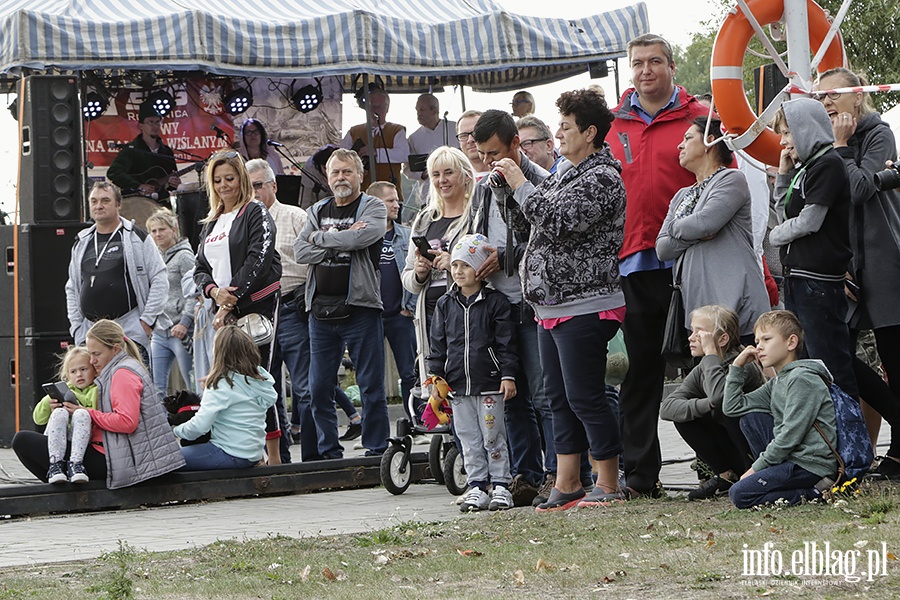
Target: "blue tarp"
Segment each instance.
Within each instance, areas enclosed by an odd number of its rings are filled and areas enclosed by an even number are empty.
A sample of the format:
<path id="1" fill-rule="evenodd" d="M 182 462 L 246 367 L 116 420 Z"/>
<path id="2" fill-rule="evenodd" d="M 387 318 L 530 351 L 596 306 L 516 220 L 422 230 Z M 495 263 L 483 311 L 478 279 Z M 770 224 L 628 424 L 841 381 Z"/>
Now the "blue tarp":
<path id="1" fill-rule="evenodd" d="M 299 77 L 368 73 L 391 77 L 401 86 L 403 77 L 422 80 L 429 77 L 479 88 L 499 89 L 551 81 L 584 71 L 588 63 L 624 56 L 628 40 L 649 30 L 645 3 L 578 19 L 537 18 L 509 13 L 490 0 L 4 0 L 0 9 L 0 71 L 18 76 L 24 69 L 45 70 L 127 69 L 136 70 L 200 70 L 221 75 Z"/>

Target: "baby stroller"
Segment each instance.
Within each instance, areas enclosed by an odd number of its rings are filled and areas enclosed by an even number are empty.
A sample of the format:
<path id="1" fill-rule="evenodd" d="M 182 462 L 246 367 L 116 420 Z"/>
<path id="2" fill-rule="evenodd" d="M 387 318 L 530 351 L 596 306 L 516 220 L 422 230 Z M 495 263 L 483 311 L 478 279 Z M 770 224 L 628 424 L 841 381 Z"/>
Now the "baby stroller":
<path id="1" fill-rule="evenodd" d="M 420 416 L 424 413 L 421 407 L 415 406 L 417 398 L 425 397 L 420 388 L 414 388 L 407 400 L 407 415 L 414 415 L 415 422 L 409 417 L 402 417 L 396 421 L 396 436 L 389 438 L 389 446 L 381 458 L 380 473 L 382 483 L 389 492 L 395 495 L 403 494 L 409 486 L 411 481 L 410 459 L 414 438 L 423 435 L 432 435 L 428 455 L 428 460 L 431 473 L 437 483 L 446 485 L 449 492 L 457 497 L 467 490 L 467 478 L 463 463 L 463 458 L 453 438 L 449 421 L 435 426 L 429 429 Z M 423 389 L 428 390 L 430 386 L 439 387 L 430 379 L 423 383 Z M 446 398 L 447 391 L 443 391 L 441 398 Z M 449 411 L 445 414 L 449 417 Z"/>

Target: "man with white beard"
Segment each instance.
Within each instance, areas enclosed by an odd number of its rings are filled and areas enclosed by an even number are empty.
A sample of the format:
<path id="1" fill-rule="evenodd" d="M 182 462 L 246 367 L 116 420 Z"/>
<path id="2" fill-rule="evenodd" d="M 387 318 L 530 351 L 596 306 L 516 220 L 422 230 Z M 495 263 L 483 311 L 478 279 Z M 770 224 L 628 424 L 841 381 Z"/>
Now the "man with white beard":
<path id="1" fill-rule="evenodd" d="M 362 443 L 370 456 L 384 453 L 390 433 L 384 385 L 384 353 L 379 261 L 386 227 L 387 211 L 381 199 L 361 193 L 364 166 L 355 151 L 337 148 L 327 163 L 326 170 L 329 186 L 335 195 L 310 207 L 306 224 L 294 244 L 296 262 L 309 264 L 305 300 L 309 314 L 310 364 L 309 380 L 312 414 L 318 430 L 318 452 L 324 458 L 343 458 L 343 449 L 338 440 L 338 425 L 334 402 L 334 389 L 345 346 L 355 367 L 362 405 Z"/>

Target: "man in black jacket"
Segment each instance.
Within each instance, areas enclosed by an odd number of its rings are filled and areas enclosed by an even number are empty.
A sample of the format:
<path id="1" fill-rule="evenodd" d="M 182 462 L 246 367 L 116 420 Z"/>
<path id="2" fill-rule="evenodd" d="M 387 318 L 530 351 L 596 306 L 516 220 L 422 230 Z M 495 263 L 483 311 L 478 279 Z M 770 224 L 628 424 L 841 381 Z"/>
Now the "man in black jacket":
<path id="1" fill-rule="evenodd" d="M 129 144 L 119 152 L 107 171 L 107 177 L 123 190 L 124 195 L 141 195 L 157 201 L 163 206 L 171 207 L 168 189 L 177 187 L 180 183 L 180 178 L 173 173 L 177 170 L 173 150 L 164 144 L 160 136 L 162 119 L 150 103 L 145 102 L 140 105 L 139 114 L 139 126 L 141 133 Z"/>

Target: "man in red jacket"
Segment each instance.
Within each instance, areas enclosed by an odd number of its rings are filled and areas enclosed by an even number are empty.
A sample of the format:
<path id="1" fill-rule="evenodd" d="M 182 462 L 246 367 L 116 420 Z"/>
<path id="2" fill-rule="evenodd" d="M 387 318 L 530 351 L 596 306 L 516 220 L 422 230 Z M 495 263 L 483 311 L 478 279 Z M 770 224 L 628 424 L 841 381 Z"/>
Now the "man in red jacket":
<path id="1" fill-rule="evenodd" d="M 708 111 L 683 88 L 674 84 L 675 65 L 671 46 L 664 38 L 647 33 L 629 41 L 628 50 L 634 88 L 627 89 L 615 111 L 615 120 L 607 139 L 616 158 L 622 162 L 627 199 L 625 235 L 620 257 L 620 274 L 627 307 L 623 330 L 631 366 L 621 389 L 625 472 L 629 497 L 660 495 L 659 477 L 661 456 L 657 431 L 665 365 L 661 355 L 662 340 L 671 293 L 672 263 L 658 260 L 655 250 L 655 242 L 675 191 L 695 183 L 695 177 L 679 165 L 677 146 L 693 119 Z"/>

